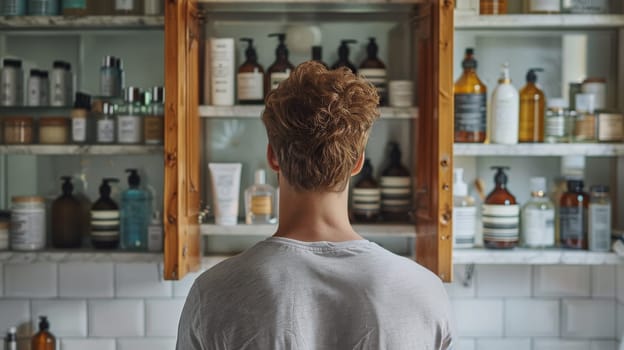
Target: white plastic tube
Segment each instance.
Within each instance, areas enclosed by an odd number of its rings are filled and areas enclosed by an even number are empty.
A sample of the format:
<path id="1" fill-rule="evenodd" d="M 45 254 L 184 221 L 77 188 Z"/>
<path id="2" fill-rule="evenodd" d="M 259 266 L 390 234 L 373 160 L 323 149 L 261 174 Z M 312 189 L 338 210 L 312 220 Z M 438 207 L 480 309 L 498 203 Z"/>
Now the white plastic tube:
<path id="1" fill-rule="evenodd" d="M 236 225 L 238 221 L 239 200 L 240 184 L 242 165 L 241 163 L 210 163 L 208 164 L 211 175 L 211 179 L 214 211 L 215 215 L 215 220 L 217 225 Z"/>

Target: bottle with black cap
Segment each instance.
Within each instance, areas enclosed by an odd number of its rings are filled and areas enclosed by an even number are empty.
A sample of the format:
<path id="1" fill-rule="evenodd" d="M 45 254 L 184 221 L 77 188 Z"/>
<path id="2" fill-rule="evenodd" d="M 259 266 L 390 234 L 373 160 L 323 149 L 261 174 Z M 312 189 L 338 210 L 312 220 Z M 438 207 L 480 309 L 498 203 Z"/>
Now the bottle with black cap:
<path id="1" fill-rule="evenodd" d="M 338 49 L 338 60 L 332 65 L 331 69 L 336 69 L 340 67 L 346 67 L 350 69 L 353 73 L 357 73 L 357 69 L 354 64 L 349 61 L 350 50 L 348 45 L 350 44 L 357 43 L 357 41 L 352 39 L 343 39 Z"/>
<path id="2" fill-rule="evenodd" d="M 312 60 L 320 63 L 327 68 L 328 68 L 327 64 L 322 60 L 322 47 L 320 46 L 312 46 L 311 51 L 312 56 Z"/>
<path id="3" fill-rule="evenodd" d="M 463 73 L 454 85 L 454 111 L 455 119 L 454 142 L 481 143 L 486 140 L 487 114 L 487 88 L 481 81 L 478 76 L 476 71 L 477 67 L 477 62 L 474 56 L 474 48 L 467 48 L 465 52 L 465 56 L 462 62 Z"/>
<path id="4" fill-rule="evenodd" d="M 381 190 L 379 184 L 375 179 L 373 175 L 373 168 L 370 159 L 366 158 L 358 179 L 355 183 L 352 192 L 352 215 L 355 220 L 359 222 L 374 222 L 378 220 L 381 207 Z"/>
<path id="5" fill-rule="evenodd" d="M 164 88 L 161 86 L 156 86 L 152 88 L 150 96 L 151 100 L 147 108 L 147 112 L 144 118 L 144 140 L 145 144 L 154 145 L 162 144 L 164 141 Z"/>
<path id="6" fill-rule="evenodd" d="M 31 350 L 56 350 L 56 339 L 54 335 L 49 331 L 50 327 L 50 324 L 46 316 L 39 316 L 40 320 L 39 325 L 39 331 L 32 337 L 31 342 Z"/>
<path id="7" fill-rule="evenodd" d="M 249 38 L 241 38 L 240 41 L 246 42 L 248 45 L 245 52 L 246 59 L 244 63 L 239 67 L 237 75 L 237 93 L 238 103 L 243 105 L 256 104 L 263 104 L 264 98 L 264 70 L 257 60 L 257 53 L 253 45 L 253 39 Z"/>
<path id="8" fill-rule="evenodd" d="M 390 142 L 387 147 L 389 150 L 389 165 L 382 171 L 380 184 L 381 186 L 381 213 L 384 221 L 398 221 L 405 222 L 409 220 L 412 207 L 411 177 L 409 171 L 401 162 L 401 153 L 398 142 Z"/>
<path id="9" fill-rule="evenodd" d="M 17 338 L 16 331 L 17 333 L 16 327 L 10 327 L 4 340 L 4 349 L 7 350 L 18 350 L 17 345 Z"/>
<path id="10" fill-rule="evenodd" d="M 120 181 L 115 178 L 104 178 L 99 188 L 100 197 L 93 205 L 91 209 L 91 242 L 94 248 L 99 249 L 114 249 L 118 247 L 120 238 L 120 214 L 118 205 L 111 197 L 111 188 L 110 183 L 116 183 Z"/>
<path id="11" fill-rule="evenodd" d="M 276 59 L 272 65 L 267 69 L 267 73 L 265 77 L 265 96 L 270 91 L 276 88 L 283 80 L 287 79 L 294 68 L 294 66 L 288 59 L 289 52 L 285 44 L 286 34 L 282 33 L 273 33 L 268 35 L 270 37 L 278 37 L 279 43 L 275 51 L 276 55 Z"/>
<path id="12" fill-rule="evenodd" d="M 72 143 L 79 144 L 83 144 L 91 141 L 93 133 L 92 129 L 93 125 L 89 121 L 88 114 L 91 108 L 91 96 L 81 92 L 76 92 L 74 106 L 70 113 L 72 127 L 71 138 Z"/>
<path id="13" fill-rule="evenodd" d="M 2 87 L 0 90 L 0 106 L 22 106 L 23 102 L 23 79 L 22 60 L 6 58 L 3 61 L 3 66 L 0 70 L 0 86 Z"/>
<path id="14" fill-rule="evenodd" d="M 126 172 L 130 174 L 128 178 L 128 182 L 129 188 L 122 192 L 120 217 L 121 221 L 121 243 L 122 249 L 130 250 L 143 251 L 147 250 L 148 242 L 148 228 L 151 216 L 151 199 L 148 192 L 140 188 L 141 180 L 137 169 L 127 169 Z"/>
<path id="15" fill-rule="evenodd" d="M 508 178 L 504 171 L 511 168 L 503 166 L 494 166 L 490 168 L 497 171 L 494 177 L 495 187 L 488 195 L 483 205 L 482 211 L 483 233 L 484 244 L 486 248 L 497 249 L 509 249 L 517 246 L 519 238 L 519 219 L 520 209 L 515 197 L 507 188 Z"/>
<path id="16" fill-rule="evenodd" d="M 584 190 L 584 182 L 579 179 L 571 179 L 567 181 L 567 191 L 561 197 L 559 204 L 560 238 L 562 247 L 572 249 L 588 249 L 588 224 L 587 220 L 588 216 L 590 197 Z"/>
<path id="17" fill-rule="evenodd" d="M 540 88 L 537 83 L 537 76 L 536 72 L 542 72 L 543 68 L 532 68 L 527 72 L 526 79 L 526 84 L 519 92 L 520 103 L 519 112 L 519 142 L 544 142 L 545 113 L 545 108 L 546 104 L 544 92 Z"/>
<path id="18" fill-rule="evenodd" d="M 374 37 L 370 37 L 367 47 L 367 58 L 360 64 L 359 73 L 372 83 L 377 89 L 380 99 L 380 105 L 385 106 L 387 103 L 387 79 L 386 66 L 378 57 L 378 46 Z"/>
<path id="19" fill-rule="evenodd" d="M 73 195 L 73 191 L 74 187 L 71 181 L 72 176 L 62 176 L 63 183 L 62 188 L 62 195 L 53 201 L 51 214 L 52 224 L 52 245 L 56 248 L 79 248 L 82 241 L 82 236 L 81 232 L 82 226 L 80 201 Z"/>
<path id="20" fill-rule="evenodd" d="M 118 87 L 120 84 L 119 80 L 120 76 L 117 72 L 118 68 L 116 66 L 116 57 L 107 55 L 103 57 L 102 65 L 100 69 L 100 95 L 103 97 L 119 97 Z"/>
<path id="21" fill-rule="evenodd" d="M 57 106 L 61 107 L 66 106 L 71 106 L 73 94 L 73 76 L 71 72 L 71 64 L 64 61 L 53 61 L 53 68 L 50 75 L 50 83 L 51 87 L 50 96 L 50 102 L 51 106 Z"/>
<path id="22" fill-rule="evenodd" d="M 111 144 L 115 142 L 116 131 L 114 113 L 114 104 L 107 102 L 102 102 L 102 111 L 96 114 L 95 119 L 96 128 L 95 135 L 95 142 L 99 144 Z"/>
<path id="23" fill-rule="evenodd" d="M 125 102 L 119 108 L 117 115 L 117 142 L 121 144 L 140 144 L 143 140 L 143 123 L 141 113 L 141 92 L 139 88 L 129 86 L 126 91 Z"/>

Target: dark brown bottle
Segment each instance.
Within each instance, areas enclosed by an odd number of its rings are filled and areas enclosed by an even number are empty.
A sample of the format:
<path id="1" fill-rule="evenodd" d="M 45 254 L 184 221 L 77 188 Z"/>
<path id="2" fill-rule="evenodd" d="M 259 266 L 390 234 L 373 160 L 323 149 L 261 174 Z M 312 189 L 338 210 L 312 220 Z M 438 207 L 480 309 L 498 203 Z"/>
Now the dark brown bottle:
<path id="1" fill-rule="evenodd" d="M 33 336 L 31 340 L 31 350 L 56 350 L 56 340 L 53 334 L 49 332 L 50 325 L 48 321 L 46 316 L 40 316 L 39 329 L 38 333 Z"/>
<path id="2" fill-rule="evenodd" d="M 104 178 L 99 189 L 100 195 L 98 199 L 93 205 L 91 209 L 91 242 L 95 249 L 114 249 L 119 246 L 120 234 L 120 214 L 118 205 L 111 199 L 111 188 L 109 183 L 114 182 L 120 182 L 115 178 Z"/>
<path id="3" fill-rule="evenodd" d="M 249 38 L 241 38 L 240 40 L 248 43 L 248 46 L 245 52 L 246 57 L 246 61 L 239 67 L 237 77 L 237 93 L 238 103 L 243 105 L 254 104 L 263 104 L 265 94 L 264 93 L 264 70 L 257 60 L 257 53 L 253 45 L 253 39 Z"/>
<path id="4" fill-rule="evenodd" d="M 462 62 L 463 73 L 459 79 L 454 83 L 454 113 L 455 119 L 454 142 L 461 142 L 480 143 L 486 141 L 487 109 L 487 91 L 486 87 L 481 81 L 477 75 L 476 71 L 477 67 L 477 62 L 474 57 L 474 49 L 467 47 L 464 60 Z"/>
<path id="5" fill-rule="evenodd" d="M 312 46 L 312 50 L 311 48 L 312 54 L 312 60 L 320 63 L 327 68 L 328 68 L 327 64 L 323 61 L 322 60 L 322 47 L 320 46 Z"/>
<path id="6" fill-rule="evenodd" d="M 346 67 L 350 69 L 354 74 L 357 73 L 357 68 L 349 60 L 349 56 L 350 50 L 348 44 L 357 43 L 357 41 L 352 39 L 343 39 L 338 49 L 338 60 L 332 65 L 331 69 L 336 69 L 340 67 Z"/>
<path id="7" fill-rule="evenodd" d="M 373 176 L 373 168 L 371 164 L 370 159 L 366 159 L 362 168 L 359 179 L 355 184 L 352 193 L 352 214 L 355 221 L 366 222 L 373 222 L 378 220 L 381 206 L 381 190 L 378 183 Z"/>
<path id="8" fill-rule="evenodd" d="M 277 88 L 280 82 L 288 78 L 288 77 L 294 68 L 293 64 L 288 59 L 289 52 L 285 44 L 286 34 L 282 33 L 274 33 L 267 36 L 272 37 L 278 37 L 279 43 L 275 51 L 276 55 L 276 59 L 272 65 L 267 70 L 265 77 L 265 96 L 273 89 Z"/>
<path id="9" fill-rule="evenodd" d="M 494 166 L 490 169 L 497 170 L 494 178 L 495 186 L 494 190 L 487 196 L 483 206 L 482 215 L 484 247 L 494 249 L 509 249 L 517 246 L 519 237 L 519 218 L 520 208 L 516 201 L 515 197 L 508 191 L 506 187 L 508 180 L 507 176 L 504 171 L 509 169 L 509 167 Z"/>
<path id="10" fill-rule="evenodd" d="M 389 165 L 383 170 L 381 178 L 381 210 L 384 221 L 399 221 L 404 222 L 409 221 L 412 208 L 411 175 L 406 167 L 401 164 L 401 152 L 398 143 L 394 142 L 390 142 L 388 146 L 390 148 L 389 157 Z"/>
<path id="11" fill-rule="evenodd" d="M 588 225 L 587 219 L 590 196 L 583 191 L 584 184 L 582 180 L 567 180 L 567 191 L 562 196 L 559 203 L 560 237 L 560 242 L 563 248 L 580 249 L 587 249 L 588 241 Z"/>
<path id="12" fill-rule="evenodd" d="M 380 98 L 380 105 L 384 107 L 387 103 L 387 81 L 386 66 L 378 57 L 378 47 L 374 37 L 371 37 L 367 46 L 367 58 L 360 64 L 359 73 L 372 83 L 376 88 Z"/>
<path id="13" fill-rule="evenodd" d="M 56 248 L 79 248 L 82 242 L 81 207 L 80 202 L 72 195 L 73 187 L 70 176 L 64 176 L 60 178 L 64 181 L 62 188 L 62 195 L 52 202 L 52 245 Z"/>

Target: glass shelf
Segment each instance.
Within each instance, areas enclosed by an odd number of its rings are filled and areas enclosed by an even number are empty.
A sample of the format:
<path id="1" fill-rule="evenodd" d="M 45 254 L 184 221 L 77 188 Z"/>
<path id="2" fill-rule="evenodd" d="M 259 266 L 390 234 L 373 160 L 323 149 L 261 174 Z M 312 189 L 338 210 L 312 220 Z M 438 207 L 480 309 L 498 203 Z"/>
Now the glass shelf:
<path id="1" fill-rule="evenodd" d="M 455 28 L 460 29 L 565 29 L 596 28 L 619 28 L 624 27 L 624 15 L 608 14 L 556 14 L 550 15 L 546 14 L 542 15 L 526 14 L 498 15 L 471 15 L 455 14 Z"/>
<path id="2" fill-rule="evenodd" d="M 454 156 L 516 156 L 520 157 L 529 156 L 565 156 L 569 155 L 592 156 L 602 156 L 611 157 L 624 155 L 624 144 L 620 143 L 616 144 L 571 144 L 567 143 L 551 144 L 544 143 L 530 144 L 503 145 L 497 144 L 486 144 L 456 143 L 454 146 Z"/>
<path id="3" fill-rule="evenodd" d="M 163 154 L 163 145 L 0 145 L 0 154 L 23 155 L 136 155 Z"/>
<path id="4" fill-rule="evenodd" d="M 209 118 L 257 118 L 259 119 L 264 109 L 264 105 L 252 105 L 246 106 L 242 105 L 226 106 L 200 105 L 199 112 L 200 117 Z M 415 107 L 402 108 L 396 107 L 380 107 L 381 118 L 386 119 L 414 119 L 418 118 L 418 109 Z"/>
<path id="5" fill-rule="evenodd" d="M 34 30 L 41 29 L 64 30 L 95 29 L 164 29 L 164 16 L 20 16 L 10 17 L 0 16 L 0 30 Z"/>
<path id="6" fill-rule="evenodd" d="M 616 253 L 610 252 L 598 252 L 552 249 L 523 249 L 517 248 L 510 250 L 493 250 L 474 248 L 476 249 L 455 249 L 453 252 L 453 264 L 475 264 L 494 265 L 498 264 L 511 265 L 616 265 L 622 263 L 622 259 Z"/>

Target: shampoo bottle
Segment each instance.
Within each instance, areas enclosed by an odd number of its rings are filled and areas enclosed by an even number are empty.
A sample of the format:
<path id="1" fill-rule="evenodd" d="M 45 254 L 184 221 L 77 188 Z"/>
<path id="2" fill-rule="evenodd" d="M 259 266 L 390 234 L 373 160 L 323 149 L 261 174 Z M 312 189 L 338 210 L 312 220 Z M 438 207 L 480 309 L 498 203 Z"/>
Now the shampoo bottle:
<path id="1" fill-rule="evenodd" d="M 499 249 L 507 249 L 515 247 L 518 243 L 519 237 L 519 220 L 520 208 L 516 201 L 515 196 L 508 191 L 507 186 L 508 178 L 504 171 L 510 167 L 493 166 L 492 169 L 497 171 L 494 178 L 495 186 L 494 190 L 487 196 L 482 209 L 482 216 L 484 244 L 486 248 Z"/>
<path id="2" fill-rule="evenodd" d="M 248 46 L 245 52 L 246 59 L 244 63 L 239 67 L 237 77 L 237 95 L 239 104 L 245 105 L 248 104 L 263 104 L 264 96 L 264 68 L 258 63 L 256 50 L 253 46 L 253 39 L 249 38 L 241 38 L 240 41 L 247 42 Z"/>
<path id="3" fill-rule="evenodd" d="M 517 90 L 511 83 L 509 66 L 506 62 L 502 67 L 498 86 L 494 90 L 491 100 L 491 142 L 498 144 L 518 144 L 519 122 L 519 95 Z"/>
<path id="4" fill-rule="evenodd" d="M 540 68 L 532 68 L 527 72 L 526 79 L 527 84 L 521 89 L 519 94 L 520 98 L 519 125 L 519 142 L 544 142 L 545 113 L 545 94 L 537 84 L 537 77 L 536 72 L 540 72 L 544 70 Z"/>
<path id="5" fill-rule="evenodd" d="M 272 65 L 268 69 L 265 78 L 265 96 L 270 91 L 276 88 L 283 80 L 287 79 L 294 68 L 293 64 L 288 59 L 289 52 L 285 44 L 286 34 L 282 33 L 269 34 L 269 37 L 278 37 L 279 43 L 275 51 L 276 55 L 276 59 Z"/>
<path id="6" fill-rule="evenodd" d="M 130 250 L 143 251 L 147 250 L 147 233 L 151 215 L 151 209 L 150 196 L 148 192 L 140 188 L 140 177 L 136 169 L 126 169 L 129 174 L 128 181 L 129 188 L 122 193 L 120 219 L 121 217 L 121 244 L 123 249 Z"/>
<path id="7" fill-rule="evenodd" d="M 371 37 L 367 46 L 367 57 L 361 64 L 359 68 L 359 73 L 372 83 L 376 88 L 380 98 L 380 105 L 383 106 L 387 105 L 387 79 L 386 66 L 378 57 L 378 48 L 375 37 Z"/>
<path id="8" fill-rule="evenodd" d="M 46 316 L 40 316 L 39 331 L 32 337 L 31 342 L 31 350 L 56 350 L 56 340 L 53 334 L 49 332 L 50 326 Z"/>
<path id="9" fill-rule="evenodd" d="M 99 189 L 100 196 L 97 201 L 93 204 L 91 211 L 91 242 L 95 249 L 114 249 L 118 247 L 120 235 L 120 218 L 119 207 L 111 197 L 111 191 L 110 182 L 119 182 L 119 180 L 114 178 L 104 178 Z"/>
<path id="10" fill-rule="evenodd" d="M 340 67 L 346 67 L 350 69 L 353 73 L 357 73 L 357 68 L 349 60 L 349 56 L 350 50 L 348 44 L 357 43 L 357 41 L 352 39 L 343 39 L 338 49 L 338 60 L 332 65 L 331 69 L 336 69 Z"/>
<path id="11" fill-rule="evenodd" d="M 82 239 L 81 224 L 81 207 L 80 203 L 73 195 L 73 187 L 70 176 L 63 176 L 62 195 L 53 201 L 52 206 L 52 245 L 56 248 L 77 248 L 81 246 Z"/>

